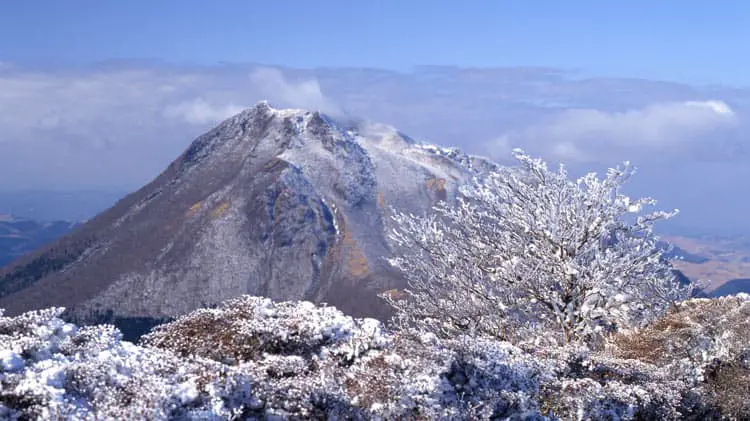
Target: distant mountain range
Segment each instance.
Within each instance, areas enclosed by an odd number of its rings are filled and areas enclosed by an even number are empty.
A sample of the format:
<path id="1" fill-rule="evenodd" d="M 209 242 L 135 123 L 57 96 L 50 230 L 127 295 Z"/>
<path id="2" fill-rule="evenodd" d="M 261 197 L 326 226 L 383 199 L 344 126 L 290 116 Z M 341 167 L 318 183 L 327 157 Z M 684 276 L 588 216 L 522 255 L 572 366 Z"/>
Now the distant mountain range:
<path id="1" fill-rule="evenodd" d="M 706 282 L 705 291 L 712 296 L 722 296 L 739 292 L 750 293 L 750 283 L 747 278 L 750 278 L 750 239 L 742 236 L 734 237 L 724 237 L 705 235 L 692 237 L 671 235 L 661 239 L 673 245 L 672 257 L 680 257 L 673 260 L 674 266 L 689 278 L 695 280 L 702 280 Z"/>
<path id="2" fill-rule="evenodd" d="M 79 225 L 78 223 L 73 223 L 65 221 L 41 222 L 0 214 L 0 268 L 14 260 L 41 247 L 54 240 L 68 233 Z"/>
<path id="3" fill-rule="evenodd" d="M 29 220 L 44 221 L 83 221 L 91 218 L 110 207 L 118 200 L 126 195 L 127 191 L 113 190 L 72 190 L 68 191 L 34 190 L 0 191 L 0 214 L 7 214 L 19 216 Z"/>
<path id="4" fill-rule="evenodd" d="M 739 293 L 750 293 L 750 277 L 745 279 L 735 279 L 728 281 L 717 288 L 713 290 L 711 295 L 716 297 L 723 296 L 731 295 Z"/>
<path id="5" fill-rule="evenodd" d="M 418 212 L 428 211 L 438 200 L 448 198 L 475 169 L 494 165 L 482 159 L 471 157 L 454 150 L 418 143 L 388 126 L 360 123 L 350 128 L 316 112 L 274 109 L 264 102 L 229 119 L 199 138 L 154 181 L 128 196 L 69 235 L 0 270 L 0 306 L 12 315 L 33 308 L 60 306 L 68 307 L 70 316 L 80 322 L 122 318 L 168 318 L 242 294 L 262 295 L 278 300 L 302 299 L 330 303 L 352 315 L 384 317 L 389 309 L 375 294 L 404 284 L 402 277 L 384 261 L 391 253 L 384 234 L 392 228 L 389 216 L 393 209 Z"/>

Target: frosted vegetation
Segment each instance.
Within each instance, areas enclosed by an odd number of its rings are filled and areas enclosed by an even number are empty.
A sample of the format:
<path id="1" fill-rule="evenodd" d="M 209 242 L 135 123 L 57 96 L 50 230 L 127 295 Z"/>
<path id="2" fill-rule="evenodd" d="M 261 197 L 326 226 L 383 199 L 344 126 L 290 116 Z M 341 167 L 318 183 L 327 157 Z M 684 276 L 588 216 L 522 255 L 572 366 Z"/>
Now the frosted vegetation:
<path id="1" fill-rule="evenodd" d="M 750 296 L 689 300 L 673 307 L 666 316 L 645 328 L 612 334 L 601 351 L 573 345 L 557 347 L 523 347 L 492 338 L 458 335 L 447 340 L 418 330 L 387 331 L 378 321 L 353 319 L 330 307 L 317 307 L 308 302 L 275 303 L 263 298 L 244 296 L 225 302 L 220 308 L 193 312 L 150 333 L 139 346 L 121 341 L 119 332 L 110 325 L 77 328 L 61 320 L 59 308 L 0 318 L 0 419 L 540 419 L 693 419 L 746 418 L 750 413 L 748 346 L 750 342 Z"/>
<path id="2" fill-rule="evenodd" d="M 545 164 L 518 151 L 519 167 L 492 169 L 464 188 L 456 204 L 442 204 L 429 216 L 398 214 L 393 246 L 400 256 L 391 260 L 408 277 L 409 289 L 384 294 L 397 313 L 389 327 L 373 319 L 353 319 L 332 307 L 243 296 L 226 301 L 218 308 L 197 310 L 155 329 L 136 345 L 125 341 L 112 325 L 77 327 L 61 320 L 62 309 L 53 308 L 0 319 L 0 419 L 222 419 L 417 419 L 606 420 L 748 419 L 750 415 L 750 295 L 701 300 L 688 298 L 692 285 L 679 285 L 656 245 L 653 223 L 673 213 L 640 213 L 651 199 L 632 200 L 621 193 L 621 185 L 633 172 L 629 166 L 612 170 L 601 180 L 592 175 L 571 182 L 562 168 L 552 172 Z"/>
<path id="3" fill-rule="evenodd" d="M 632 200 L 620 191 L 634 170 L 630 165 L 609 170 L 602 180 L 592 172 L 577 180 L 570 180 L 564 168 L 553 171 L 542 161 L 517 150 L 515 155 L 521 166 L 496 168 L 480 174 L 473 182 L 462 187 L 456 203 L 441 202 L 429 216 L 396 213 L 398 227 L 390 237 L 404 255 L 391 259 L 391 263 L 402 270 L 408 278 L 410 288 L 402 294 L 386 294 L 385 298 L 399 311 L 400 322 L 446 337 L 462 334 L 488 336 L 504 340 L 552 339 L 558 342 L 595 341 L 619 328 L 642 326 L 661 314 L 673 303 L 689 297 L 692 285 L 679 285 L 653 234 L 653 222 L 674 216 L 676 212 L 659 211 L 641 214 L 645 206 L 656 204 L 651 198 Z"/>

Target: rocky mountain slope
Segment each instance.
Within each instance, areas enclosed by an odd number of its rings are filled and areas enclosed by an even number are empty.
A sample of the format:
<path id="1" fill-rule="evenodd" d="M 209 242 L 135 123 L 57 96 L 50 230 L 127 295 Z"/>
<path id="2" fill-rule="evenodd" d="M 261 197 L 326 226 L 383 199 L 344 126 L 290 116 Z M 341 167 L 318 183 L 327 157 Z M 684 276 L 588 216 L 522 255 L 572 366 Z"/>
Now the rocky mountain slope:
<path id="1" fill-rule="evenodd" d="M 0 215 L 0 268 L 19 257 L 36 249 L 66 234 L 78 226 L 78 224 L 64 221 L 42 222 L 21 218 L 14 217 L 9 215 Z"/>
<path id="2" fill-rule="evenodd" d="M 278 300 L 302 299 L 330 303 L 355 316 L 384 316 L 388 310 L 375 294 L 403 284 L 384 259 L 390 252 L 383 233 L 389 230 L 390 207 L 422 213 L 439 200 L 453 196 L 457 185 L 474 169 L 489 163 L 451 150 L 420 144 L 391 128 L 372 124 L 347 127 L 317 112 L 272 109 L 267 103 L 261 103 L 231 118 L 198 139 L 156 179 L 66 237 L 0 271 L 0 306 L 11 315 L 38 308 L 63 305 L 78 322 L 101 320 L 103 314 L 116 317 L 172 317 L 243 294 L 261 295 Z"/>

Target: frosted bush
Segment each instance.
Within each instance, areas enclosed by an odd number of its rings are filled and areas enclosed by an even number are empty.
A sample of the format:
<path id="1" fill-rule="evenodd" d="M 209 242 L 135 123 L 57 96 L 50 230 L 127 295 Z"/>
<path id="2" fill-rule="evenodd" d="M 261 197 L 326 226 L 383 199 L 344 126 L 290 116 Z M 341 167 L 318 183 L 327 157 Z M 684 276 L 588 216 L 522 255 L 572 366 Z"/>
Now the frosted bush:
<path id="1" fill-rule="evenodd" d="M 553 171 L 542 161 L 516 150 L 519 167 L 498 167 L 478 175 L 473 182 L 462 187 L 456 203 L 440 202 L 431 214 L 421 216 L 397 212 L 394 217 L 398 228 L 389 236 L 399 255 L 389 261 L 407 277 L 409 288 L 400 293 L 389 292 L 383 296 L 397 311 L 396 321 L 405 326 L 415 326 L 443 337 L 465 334 L 489 336 L 502 340 L 522 341 L 531 336 L 561 341 L 596 340 L 617 329 L 643 325 L 662 314 L 672 303 L 688 297 L 693 287 L 677 282 L 653 231 L 654 222 L 673 216 L 676 212 L 643 213 L 643 208 L 656 202 L 650 198 L 632 199 L 622 193 L 622 187 L 635 170 L 629 165 L 611 169 L 600 179 L 593 173 L 572 181 L 563 167 Z"/>
<path id="2" fill-rule="evenodd" d="M 709 419 L 723 415 L 737 420 L 747 418 L 748 386 L 747 314 L 749 302 L 741 298 L 687 301 L 651 326 L 617 334 L 603 351 L 593 351 L 581 345 L 520 347 L 506 341 L 462 335 L 446 339 L 414 328 L 391 332 L 375 320 L 350 318 L 332 307 L 318 307 L 306 302 L 275 303 L 264 298 L 242 296 L 215 308 L 195 311 L 155 330 L 138 345 L 122 341 L 120 331 L 109 325 L 76 328 L 60 319 L 61 309 L 52 309 L 11 317 L 0 317 L 0 419 L 87 419 L 110 420 L 135 419 L 453 419 L 457 420 L 506 419 L 517 420 L 620 419 Z M 639 354 L 636 339 L 654 345 L 655 353 Z M 677 345 L 690 348 L 676 353 Z"/>

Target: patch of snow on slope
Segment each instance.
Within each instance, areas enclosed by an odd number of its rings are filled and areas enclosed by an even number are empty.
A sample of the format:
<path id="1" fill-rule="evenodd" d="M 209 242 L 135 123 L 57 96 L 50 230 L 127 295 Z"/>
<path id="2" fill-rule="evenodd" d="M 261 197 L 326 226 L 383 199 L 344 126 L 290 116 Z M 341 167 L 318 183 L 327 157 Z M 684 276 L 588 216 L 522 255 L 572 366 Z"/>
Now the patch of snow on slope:
<path id="1" fill-rule="evenodd" d="M 366 199 L 375 199 L 375 177 L 370 157 L 351 134 L 341 129 L 327 117 L 308 113 L 302 117 L 298 116 L 293 117 L 296 135 L 292 140 L 291 147 L 278 157 L 299 168 L 326 197 L 341 193 L 349 205 L 356 206 Z M 318 123 L 317 118 L 322 119 L 323 123 L 322 134 L 317 127 L 314 133 L 311 126 Z M 327 188 L 333 185 L 333 191 Z"/>

